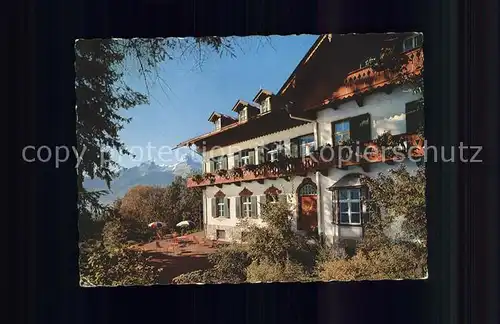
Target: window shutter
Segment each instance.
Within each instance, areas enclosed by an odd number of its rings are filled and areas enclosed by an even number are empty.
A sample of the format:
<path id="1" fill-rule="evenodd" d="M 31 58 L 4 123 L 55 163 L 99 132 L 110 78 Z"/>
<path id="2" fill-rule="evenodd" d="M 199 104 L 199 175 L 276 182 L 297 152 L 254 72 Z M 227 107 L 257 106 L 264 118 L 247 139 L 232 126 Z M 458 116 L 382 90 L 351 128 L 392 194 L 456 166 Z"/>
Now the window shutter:
<path id="1" fill-rule="evenodd" d="M 411 134 L 416 133 L 421 125 L 423 125 L 424 119 L 423 103 L 421 100 L 418 100 L 407 103 L 405 109 L 406 121 L 406 132 Z"/>
<path id="2" fill-rule="evenodd" d="M 213 159 L 210 159 L 209 164 L 209 172 L 214 172 L 215 170 L 215 163 Z"/>
<path id="3" fill-rule="evenodd" d="M 263 208 L 262 207 L 265 203 L 266 205 L 266 195 L 260 195 L 259 198 L 259 212 L 260 210 L 259 214 L 260 218 L 262 216 L 262 212 Z"/>
<path id="4" fill-rule="evenodd" d="M 350 136 L 351 140 L 355 141 L 364 142 L 370 141 L 372 139 L 371 134 L 371 118 L 369 113 L 357 116 L 351 118 L 349 122 L 350 132 Z"/>
<path id="5" fill-rule="evenodd" d="M 206 169 L 207 169 L 206 166 L 206 161 L 204 160 L 202 164 L 202 173 L 206 173 L 207 172 Z"/>
<path id="6" fill-rule="evenodd" d="M 265 148 L 263 147 L 258 147 L 258 163 L 261 164 L 265 162 L 266 162 L 266 155 Z"/>
<path id="7" fill-rule="evenodd" d="M 222 159 L 222 168 L 223 170 L 227 170 L 228 168 L 228 158 L 226 154 L 225 156 L 221 157 Z"/>
<path id="8" fill-rule="evenodd" d="M 217 213 L 216 198 L 211 198 L 212 213 L 212 217 L 215 218 L 217 218 Z"/>
<path id="9" fill-rule="evenodd" d="M 236 218 L 242 218 L 241 207 L 241 197 L 239 196 L 237 197 L 235 197 L 235 201 L 236 213 Z"/>
<path id="10" fill-rule="evenodd" d="M 238 153 L 234 153 L 234 167 L 240 167 L 240 154 Z"/>
<path id="11" fill-rule="evenodd" d="M 364 187 L 361 187 L 361 216 L 362 224 L 366 224 L 368 222 L 369 218 L 369 212 L 367 204 L 369 199 L 369 194 L 368 189 L 366 186 L 362 186 Z"/>
<path id="12" fill-rule="evenodd" d="M 298 138 L 295 138 L 290 140 L 290 155 L 293 157 L 299 157 L 298 150 Z"/>
<path id="13" fill-rule="evenodd" d="M 249 155 L 249 164 L 253 165 L 254 163 L 255 165 L 255 149 L 251 149 L 251 151 L 250 149 L 248 153 Z"/>
<path id="14" fill-rule="evenodd" d="M 224 198 L 224 202 L 225 204 L 224 208 L 225 208 L 224 214 L 226 218 L 230 218 L 230 202 L 229 198 Z"/>
<path id="15" fill-rule="evenodd" d="M 258 217 L 257 210 L 257 196 L 251 196 L 251 217 L 256 218 Z"/>
<path id="16" fill-rule="evenodd" d="M 338 190 L 333 190 L 332 193 L 332 219 L 333 223 L 338 224 L 339 222 L 339 211 L 338 204 L 339 206 L 338 199 Z"/>

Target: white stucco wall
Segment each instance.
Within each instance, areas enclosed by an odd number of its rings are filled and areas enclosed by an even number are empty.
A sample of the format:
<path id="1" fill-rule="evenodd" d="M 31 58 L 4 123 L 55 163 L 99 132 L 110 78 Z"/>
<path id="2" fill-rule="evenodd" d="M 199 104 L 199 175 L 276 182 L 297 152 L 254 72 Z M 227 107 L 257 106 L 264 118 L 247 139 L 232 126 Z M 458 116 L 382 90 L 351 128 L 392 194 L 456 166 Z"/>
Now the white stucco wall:
<path id="1" fill-rule="evenodd" d="M 364 98 L 364 105 L 360 108 L 354 100 L 349 101 L 340 105 L 337 110 L 331 108 L 320 111 L 317 116 L 319 135 L 319 145 L 332 144 L 332 131 L 331 123 L 335 121 L 356 116 L 367 113 L 371 116 L 372 129 L 371 134 L 373 139 L 385 132 L 390 130 L 393 135 L 406 133 L 405 104 L 418 99 L 422 96 L 415 94 L 411 91 L 400 88 L 396 88 L 390 95 L 383 92 L 375 93 Z"/>

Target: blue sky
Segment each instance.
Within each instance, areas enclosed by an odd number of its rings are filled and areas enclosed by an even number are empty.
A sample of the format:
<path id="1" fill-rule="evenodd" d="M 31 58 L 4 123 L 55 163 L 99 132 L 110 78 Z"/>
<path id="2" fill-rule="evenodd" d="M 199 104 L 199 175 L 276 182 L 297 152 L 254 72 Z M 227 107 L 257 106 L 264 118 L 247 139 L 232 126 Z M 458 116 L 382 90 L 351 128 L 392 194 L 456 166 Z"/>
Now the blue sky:
<path id="1" fill-rule="evenodd" d="M 251 100 L 261 87 L 276 93 L 318 37 L 314 35 L 301 35 L 297 36 L 271 36 L 268 41 L 258 37 L 237 38 L 239 47 L 235 48 L 236 59 L 226 55 L 221 57 L 215 53 L 206 58 L 200 70 L 195 64 L 196 60 L 191 54 L 180 60 L 167 61 L 160 66 L 159 72 L 164 82 L 157 82 L 149 85 L 150 104 L 139 106 L 124 112 L 123 116 L 132 117 L 131 123 L 127 124 L 120 134 L 122 141 L 129 147 L 133 148 L 136 158 L 120 157 L 118 161 L 123 167 L 130 167 L 152 159 L 159 164 L 171 164 L 181 155 L 189 151 L 183 149 L 169 153 L 169 148 L 189 138 L 211 131 L 214 126 L 206 120 L 213 111 L 234 115 L 231 109 L 238 99 Z M 136 73 L 126 76 L 126 82 L 133 88 L 142 92 L 146 90 L 143 79 Z M 162 145 L 165 153 L 161 155 L 158 150 Z"/>

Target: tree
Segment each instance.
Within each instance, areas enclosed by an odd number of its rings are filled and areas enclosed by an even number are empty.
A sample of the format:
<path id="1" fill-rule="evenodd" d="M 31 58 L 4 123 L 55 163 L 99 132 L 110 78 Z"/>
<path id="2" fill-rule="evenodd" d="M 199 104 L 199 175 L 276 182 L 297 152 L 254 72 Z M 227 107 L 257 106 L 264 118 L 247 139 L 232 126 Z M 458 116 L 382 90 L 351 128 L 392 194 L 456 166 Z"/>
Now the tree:
<path id="1" fill-rule="evenodd" d="M 127 70 L 128 63 L 135 62 L 148 90 L 150 81 L 154 78 L 156 82 L 165 82 L 158 73 L 157 65 L 167 59 L 180 59 L 187 55 L 195 55 L 200 65 L 210 52 L 234 56 L 235 39 L 216 37 L 216 36 L 184 39 L 177 38 L 161 39 L 110 39 L 78 40 L 75 44 L 75 71 L 77 151 L 84 157 L 77 162 L 77 185 L 79 194 L 78 207 L 81 222 L 101 216 L 106 212 L 106 208 L 98 200 L 106 191 L 88 192 L 83 186 L 84 177 L 98 178 L 107 182 L 108 190 L 115 173 L 116 162 L 111 160 L 112 151 L 116 151 L 120 154 L 129 155 L 130 153 L 120 139 L 119 132 L 131 120 L 120 115 L 120 109 L 129 109 L 148 102 L 148 94 L 141 93 L 129 87 L 125 82 L 123 77 Z"/>

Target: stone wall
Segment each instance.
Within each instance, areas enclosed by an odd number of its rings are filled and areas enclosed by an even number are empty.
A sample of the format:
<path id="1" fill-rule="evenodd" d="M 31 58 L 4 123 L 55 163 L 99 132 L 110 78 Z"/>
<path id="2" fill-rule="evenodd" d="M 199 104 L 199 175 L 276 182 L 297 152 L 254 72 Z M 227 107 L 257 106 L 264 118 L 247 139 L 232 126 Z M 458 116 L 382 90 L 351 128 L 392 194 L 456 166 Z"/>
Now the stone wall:
<path id="1" fill-rule="evenodd" d="M 241 238 L 241 230 L 239 227 L 227 225 L 212 224 L 208 224 L 207 227 L 207 238 L 214 240 L 218 239 L 217 238 L 217 230 L 224 230 L 225 232 L 225 239 L 220 239 L 220 241 L 239 241 Z"/>

